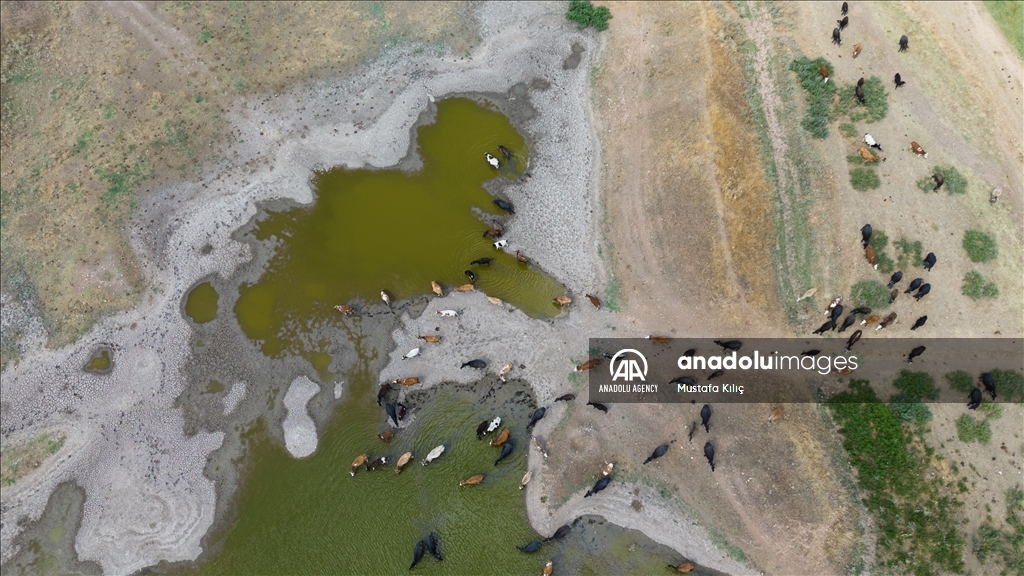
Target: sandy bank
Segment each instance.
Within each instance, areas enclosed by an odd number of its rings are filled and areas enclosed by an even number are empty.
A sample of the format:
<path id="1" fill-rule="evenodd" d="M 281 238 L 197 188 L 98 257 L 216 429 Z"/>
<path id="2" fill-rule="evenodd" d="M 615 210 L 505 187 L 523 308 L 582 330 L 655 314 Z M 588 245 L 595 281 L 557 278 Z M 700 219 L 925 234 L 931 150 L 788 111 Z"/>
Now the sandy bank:
<path id="1" fill-rule="evenodd" d="M 307 402 L 320 390 L 318 385 L 305 377 L 299 377 L 292 382 L 284 398 L 284 404 L 288 414 L 282 424 L 288 452 L 295 458 L 301 458 L 312 454 L 316 449 L 318 442 L 315 424 L 306 409 Z"/>

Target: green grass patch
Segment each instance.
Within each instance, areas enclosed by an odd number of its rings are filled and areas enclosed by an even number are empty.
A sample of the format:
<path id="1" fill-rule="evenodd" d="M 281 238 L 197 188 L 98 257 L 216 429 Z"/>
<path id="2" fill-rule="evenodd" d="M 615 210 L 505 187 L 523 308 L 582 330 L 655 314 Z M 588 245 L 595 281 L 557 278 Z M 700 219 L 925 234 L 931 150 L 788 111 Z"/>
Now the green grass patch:
<path id="1" fill-rule="evenodd" d="M 101 114 L 103 118 L 108 120 L 114 117 L 116 111 L 113 106 L 109 105 L 104 105 L 102 109 L 102 113 Z"/>
<path id="2" fill-rule="evenodd" d="M 976 441 L 986 445 L 991 439 L 991 430 L 989 425 L 987 419 L 976 420 L 970 414 L 963 414 L 956 422 L 958 437 L 961 441 L 968 443 Z"/>
<path id="3" fill-rule="evenodd" d="M 834 70 L 833 66 L 826 60 L 820 57 L 814 60 L 801 56 L 791 63 L 789 69 L 797 74 L 800 84 L 807 93 L 807 108 L 806 113 L 801 123 L 805 130 L 809 132 L 816 138 L 826 138 L 829 134 L 828 126 L 833 117 L 830 108 L 830 103 L 836 91 L 835 82 L 823 82 L 819 70 L 823 64 L 831 77 Z"/>
<path id="4" fill-rule="evenodd" d="M 983 403 L 978 407 L 977 411 L 985 415 L 986 418 L 991 420 L 1000 419 L 1003 414 L 1003 404 L 999 403 Z"/>
<path id="5" fill-rule="evenodd" d="M 604 293 L 604 302 L 602 303 L 604 307 L 613 312 L 621 312 L 621 307 L 619 301 L 620 283 L 617 278 L 611 277 L 608 282 L 607 288 Z"/>
<path id="6" fill-rule="evenodd" d="M 839 126 L 839 130 L 842 135 L 846 137 L 856 137 L 859 133 L 856 128 L 854 124 L 850 123 L 844 123 Z M 860 158 L 858 154 L 857 158 Z"/>
<path id="7" fill-rule="evenodd" d="M 93 140 L 93 135 L 91 131 L 87 131 L 79 136 L 73 149 L 74 153 L 81 153 L 87 150 L 91 144 Z"/>
<path id="8" fill-rule="evenodd" d="M 931 176 L 927 176 L 917 180 L 916 185 L 919 189 L 925 192 L 929 192 L 933 191 L 935 183 Z"/>
<path id="9" fill-rule="evenodd" d="M 964 543 L 957 530 L 960 502 L 953 497 L 941 493 L 942 483 L 927 479 L 930 456 L 920 445 L 889 406 L 881 402 L 866 380 L 852 380 L 848 390 L 835 395 L 827 402 L 839 428 L 850 463 L 857 471 L 858 483 L 864 495 L 863 503 L 875 518 L 878 529 L 877 559 L 884 572 L 921 575 L 963 571 L 964 565 L 961 555 Z"/>
<path id="10" fill-rule="evenodd" d="M 609 9 L 604 6 L 594 6 L 590 0 L 570 0 L 569 7 L 565 17 L 576 24 L 578 29 L 582 30 L 588 27 L 593 27 L 599 31 L 605 31 L 608 27 L 608 22 L 612 17 Z"/>
<path id="11" fill-rule="evenodd" d="M 973 377 L 968 373 L 961 370 L 948 372 L 944 376 L 944 378 L 951 389 L 965 394 L 969 394 L 975 386 Z"/>
<path id="12" fill-rule="evenodd" d="M 927 406 L 918 399 L 913 398 L 906 394 L 897 394 L 892 397 L 890 401 L 889 407 L 895 417 L 904 423 L 913 423 L 919 426 L 922 426 L 932 419 L 932 414 Z"/>
<path id="13" fill-rule="evenodd" d="M 987 282 L 979 272 L 973 270 L 965 274 L 961 291 L 962 294 L 974 300 L 978 300 L 982 298 L 997 298 L 999 295 L 999 288 L 992 282 Z"/>
<path id="14" fill-rule="evenodd" d="M 852 187 L 859 191 L 865 191 L 871 189 L 876 189 L 880 187 L 881 181 L 874 169 L 858 167 L 850 170 L 850 182 Z"/>
<path id="15" fill-rule="evenodd" d="M 888 245 L 888 237 L 885 231 L 874 229 L 869 240 L 869 244 L 877 254 L 882 252 Z"/>
<path id="16" fill-rule="evenodd" d="M 901 370 L 897 379 L 893 382 L 893 386 L 902 391 L 903 395 L 914 400 L 937 400 L 939 396 L 939 390 L 935 385 L 934 378 L 926 372 L 914 372 L 905 369 Z"/>
<path id="17" fill-rule="evenodd" d="M 208 43 L 211 38 L 212 40 L 212 33 L 208 30 L 202 30 L 199 37 L 200 43 L 204 44 Z"/>
<path id="18" fill-rule="evenodd" d="M 869 123 L 880 121 L 886 117 L 888 109 L 887 96 L 884 83 L 877 77 L 873 76 L 865 80 L 863 87 L 865 99 L 865 103 L 861 104 L 856 98 L 855 92 L 856 88 L 855 83 L 841 89 L 833 111 L 833 117 L 847 116 L 853 122 L 863 121 Z"/>
<path id="19" fill-rule="evenodd" d="M 985 0 L 983 4 L 996 22 L 1003 34 L 1022 60 L 1024 60 L 1024 2 L 1000 0 L 1001 1 Z"/>
<path id="20" fill-rule="evenodd" d="M 864 166 L 870 164 L 858 154 L 851 154 L 846 157 L 848 163 L 858 166 Z"/>
<path id="21" fill-rule="evenodd" d="M 0 454 L 0 486 L 12 486 L 17 480 L 39 467 L 46 458 L 56 453 L 64 444 L 66 438 L 62 435 L 51 435 L 45 433 L 22 445 L 16 445 L 8 448 Z"/>
<path id="22" fill-rule="evenodd" d="M 983 232 L 976 230 L 967 230 L 964 234 L 962 245 L 971 261 L 976 263 L 987 262 L 997 257 L 998 251 L 995 241 L 991 236 Z"/>
<path id="23" fill-rule="evenodd" d="M 147 159 L 143 159 L 130 166 L 123 164 L 113 169 L 107 170 L 100 168 L 95 168 L 95 173 L 99 179 L 108 183 L 107 189 L 101 197 L 102 203 L 109 207 L 113 206 L 120 198 L 131 193 L 137 186 L 154 175 L 154 171 L 149 168 Z"/>
<path id="24" fill-rule="evenodd" d="M 1001 570 L 999 574 L 1024 574 L 1024 494 L 1019 485 L 1007 491 L 1006 496 L 1006 516 L 1005 520 L 1008 530 L 1000 530 L 987 523 L 980 526 L 978 533 L 973 539 L 973 550 L 980 561 L 985 562 L 992 558 L 998 557 L 1003 563 L 1005 570 Z"/>
<path id="25" fill-rule="evenodd" d="M 869 244 L 875 252 L 876 258 L 876 263 L 878 271 L 883 274 L 891 274 L 895 268 L 895 264 L 885 251 L 885 249 L 888 245 L 888 238 L 884 231 L 878 230 L 874 230 L 870 239 Z"/>
<path id="26" fill-rule="evenodd" d="M 922 253 L 923 249 L 920 241 L 911 242 L 902 237 L 894 243 L 897 254 L 897 267 L 901 270 L 905 270 L 911 266 L 919 267 L 923 265 Z"/>
<path id="27" fill-rule="evenodd" d="M 965 194 L 967 191 L 968 181 L 954 166 L 934 166 L 933 173 L 939 173 L 943 176 L 944 180 L 943 188 L 950 194 Z M 932 185 L 928 190 L 934 189 L 934 181 L 932 181 Z M 931 175 L 927 178 L 931 181 Z M 917 185 L 920 187 L 920 180 Z"/>
<path id="28" fill-rule="evenodd" d="M 886 287 L 886 285 L 877 280 L 865 280 L 852 285 L 850 293 L 851 302 L 855 304 L 855 307 L 867 306 L 873 309 L 883 309 L 890 306 L 889 297 L 890 292 Z"/>
<path id="29" fill-rule="evenodd" d="M 1015 402 L 1020 402 L 1024 401 L 1024 376 L 1020 371 L 1012 370 L 993 369 L 989 371 L 996 386 L 997 394 L 1005 400 Z"/>

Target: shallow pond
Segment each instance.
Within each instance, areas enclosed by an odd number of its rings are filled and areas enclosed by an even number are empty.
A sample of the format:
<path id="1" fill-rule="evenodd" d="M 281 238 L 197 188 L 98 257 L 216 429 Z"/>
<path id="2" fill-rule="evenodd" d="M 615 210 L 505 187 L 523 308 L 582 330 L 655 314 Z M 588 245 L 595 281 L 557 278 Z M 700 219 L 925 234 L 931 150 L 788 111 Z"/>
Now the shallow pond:
<path id="1" fill-rule="evenodd" d="M 184 308 L 186 315 L 199 324 L 210 322 L 216 318 L 218 310 L 218 304 L 219 296 L 215 288 L 208 282 L 203 282 L 194 287 L 187 295 Z"/>

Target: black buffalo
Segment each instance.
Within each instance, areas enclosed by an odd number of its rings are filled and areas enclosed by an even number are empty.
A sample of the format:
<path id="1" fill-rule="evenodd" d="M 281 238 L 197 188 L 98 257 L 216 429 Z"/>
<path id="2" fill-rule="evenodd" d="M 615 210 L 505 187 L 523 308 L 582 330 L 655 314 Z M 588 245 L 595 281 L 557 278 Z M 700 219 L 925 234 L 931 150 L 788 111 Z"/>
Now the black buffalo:
<path id="1" fill-rule="evenodd" d="M 904 293 L 909 293 L 917 289 L 921 286 L 923 282 L 923 278 L 915 278 L 910 284 L 907 290 L 904 291 Z"/>
<path id="2" fill-rule="evenodd" d="M 461 365 L 461 368 L 470 367 L 480 369 L 484 369 L 487 365 L 486 361 L 479 359 L 475 359 L 468 361 Z"/>
<path id="3" fill-rule="evenodd" d="M 414 558 L 409 568 L 410 572 L 414 568 L 417 563 L 421 560 L 426 550 L 426 545 L 422 539 L 415 545 L 414 552 Z"/>
<path id="4" fill-rule="evenodd" d="M 428 537 L 426 542 L 427 548 L 430 553 L 435 559 L 439 561 L 444 560 L 438 549 L 439 543 L 434 533 L 431 533 Z"/>
<path id="5" fill-rule="evenodd" d="M 509 438 L 503 446 L 502 451 L 498 458 L 495 461 L 494 465 L 496 466 L 512 452 L 515 446 L 515 442 L 513 438 Z"/>
<path id="6" fill-rule="evenodd" d="M 907 83 L 901 79 L 901 75 L 897 72 L 894 77 L 894 82 L 896 90 L 897 89 L 901 87 Z"/>
<path id="7" fill-rule="evenodd" d="M 526 427 L 526 430 L 531 430 L 539 420 L 543 418 L 546 413 L 546 407 L 541 407 L 535 411 L 532 415 L 530 420 Z"/>
<path id="8" fill-rule="evenodd" d="M 913 359 L 923 354 L 926 349 L 926 346 L 918 346 L 913 349 L 908 356 L 908 363 L 913 363 Z"/>
<path id="9" fill-rule="evenodd" d="M 571 530 L 571 525 L 563 525 L 557 529 L 553 535 L 549 537 L 544 539 L 544 542 L 549 542 L 554 540 L 558 540 L 565 537 Z"/>
<path id="10" fill-rule="evenodd" d="M 862 334 L 862 330 L 858 330 L 852 334 L 847 343 L 846 350 L 849 351 L 856 342 L 861 338 Z"/>
<path id="11" fill-rule="evenodd" d="M 521 552 L 528 553 L 533 553 L 539 550 L 541 543 L 540 541 L 534 541 L 524 546 L 519 546 L 515 547 Z"/>
<path id="12" fill-rule="evenodd" d="M 509 214 L 515 214 L 515 212 L 512 204 L 505 200 L 501 199 L 496 199 L 492 201 L 497 207 Z"/>
<path id="13" fill-rule="evenodd" d="M 722 340 L 714 340 L 714 343 L 720 346 L 725 350 L 738 351 L 742 346 L 742 342 L 738 340 L 720 341 Z"/>
<path id="14" fill-rule="evenodd" d="M 820 327 L 812 333 L 815 334 L 822 334 L 826 332 L 835 328 L 835 324 L 832 320 L 828 320 Z"/>
<path id="15" fill-rule="evenodd" d="M 971 411 L 977 409 L 980 405 L 982 398 L 982 393 L 979 388 L 975 387 L 970 394 L 969 399 L 968 407 Z"/>
<path id="16" fill-rule="evenodd" d="M 902 271 L 897 271 L 891 276 L 889 284 L 887 286 L 888 289 L 892 289 L 896 284 L 902 280 L 903 275 Z"/>
<path id="17" fill-rule="evenodd" d="M 701 410 L 701 414 L 702 424 L 705 428 L 706 432 L 710 433 L 709 432 L 709 422 L 711 415 L 711 409 L 709 405 L 705 404 Z"/>
<path id="18" fill-rule="evenodd" d="M 610 476 L 605 477 L 597 481 L 593 488 L 585 493 L 584 498 L 589 497 L 592 495 L 596 494 L 607 487 L 611 480 Z"/>
<path id="19" fill-rule="evenodd" d="M 862 238 L 862 243 L 865 250 L 869 244 L 870 238 L 872 234 L 873 230 L 871 225 L 868 223 L 861 228 Z"/>
<path id="20" fill-rule="evenodd" d="M 907 35 L 902 35 L 899 42 L 899 52 L 907 51 L 908 47 L 909 39 Z"/>
<path id="21" fill-rule="evenodd" d="M 926 316 L 919 317 L 911 328 L 912 331 L 924 326 L 929 316 L 925 315 Z"/>
<path id="22" fill-rule="evenodd" d="M 840 30 L 838 27 L 833 29 L 832 36 L 832 43 L 837 44 L 841 46 L 841 37 Z"/>
<path id="23" fill-rule="evenodd" d="M 842 333 L 849 327 L 853 325 L 856 321 L 856 313 L 852 313 L 847 316 L 837 333 Z"/>
<path id="24" fill-rule="evenodd" d="M 655 449 L 653 453 L 643 462 L 644 465 L 662 456 L 666 453 L 669 446 L 668 444 L 663 444 Z"/>
<path id="25" fill-rule="evenodd" d="M 921 285 L 918 291 L 914 296 L 915 300 L 919 300 L 929 293 L 931 288 L 930 284 L 925 284 Z"/>
<path id="26" fill-rule="evenodd" d="M 592 402 L 588 402 L 587 405 L 592 406 L 597 409 L 605 413 L 607 413 L 609 408 L 605 405 L 601 403 Z"/>
<path id="27" fill-rule="evenodd" d="M 996 400 L 996 386 L 993 378 L 990 373 L 982 373 L 981 378 L 982 382 L 986 390 L 990 393 L 992 400 Z"/>
<path id="28" fill-rule="evenodd" d="M 925 270 L 930 271 L 937 261 L 937 259 L 934 253 L 930 253 L 923 259 L 923 266 Z"/>
<path id="29" fill-rule="evenodd" d="M 838 25 L 840 30 L 843 30 L 848 26 L 849 20 L 848 16 L 844 16 L 841 20 L 837 20 Z"/>
<path id="30" fill-rule="evenodd" d="M 714 472 L 715 468 L 714 458 L 715 452 L 712 444 L 709 440 L 704 447 L 704 453 L 711 467 L 712 472 Z"/>

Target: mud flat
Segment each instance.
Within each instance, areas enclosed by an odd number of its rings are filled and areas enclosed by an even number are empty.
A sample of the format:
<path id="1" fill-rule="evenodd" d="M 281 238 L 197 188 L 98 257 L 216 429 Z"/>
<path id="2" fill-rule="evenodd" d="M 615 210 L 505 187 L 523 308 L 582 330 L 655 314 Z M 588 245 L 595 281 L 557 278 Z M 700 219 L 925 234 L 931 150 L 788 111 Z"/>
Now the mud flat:
<path id="1" fill-rule="evenodd" d="M 182 369 L 193 352 L 193 329 L 180 306 L 189 289 L 204 278 L 227 278 L 254 257 L 250 248 L 231 235 L 258 212 L 257 203 L 272 200 L 312 202 L 311 171 L 340 165 L 386 167 L 398 164 L 409 150 L 411 129 L 424 109 L 447 94 L 496 94 L 495 103 L 532 142 L 532 178 L 501 190 L 519 207 L 507 233 L 540 267 L 565 285 L 575 301 L 568 317 L 547 323 L 490 303 L 481 294 L 459 294 L 434 303 L 393 336 L 401 346 L 445 319 L 431 315 L 436 303 L 462 310 L 445 344 L 424 357 L 439 356 L 421 369 L 425 382 L 474 379 L 478 375 L 456 368 L 465 359 L 485 354 L 495 369 L 508 358 L 534 387 L 538 401 L 545 405 L 565 386 L 573 362 L 586 354 L 586 336 L 607 335 L 613 316 L 590 308 L 582 294 L 599 293 L 604 275 L 597 253 L 595 175 L 599 152 L 589 117 L 588 72 L 598 49 L 594 35 L 578 33 L 565 19 L 562 4 L 484 3 L 478 10 L 483 43 L 470 57 L 418 55 L 411 48 L 388 51 L 350 77 L 320 81 L 288 93 L 240 100 L 229 116 L 238 138 L 225 161 L 195 180 L 181 182 L 143 196 L 129 236 L 151 290 L 138 308 L 106 318 L 77 343 L 58 350 L 34 349 L 3 375 L 2 435 L 5 446 L 56 428 L 68 438 L 61 450 L 30 475 L 4 492 L 0 560 L 7 561 L 17 552 L 14 542 L 22 522 L 38 519 L 57 485 L 72 480 L 86 492 L 81 524 L 74 546 L 80 560 L 97 562 L 107 574 L 127 574 L 162 561 L 194 560 L 215 517 L 215 485 L 203 472 L 209 455 L 225 441 L 222 431 L 200 431 L 188 437 L 176 401 L 186 384 Z M 741 573 L 697 531 L 666 527 L 665 517 L 627 522 L 710 567 Z M 595 511 L 618 523 L 629 507 L 586 508 L 574 499 L 556 512 L 559 518 Z M 95 350 L 104 346 L 113 350 L 113 370 L 105 375 L 82 370 Z M 551 516 L 531 491 L 529 514 L 539 532 L 549 533 Z M 559 418 L 556 409 L 536 428 L 540 435 Z M 393 360 L 384 373 L 385 380 L 399 373 Z M 676 527 L 692 524 L 682 517 Z"/>

